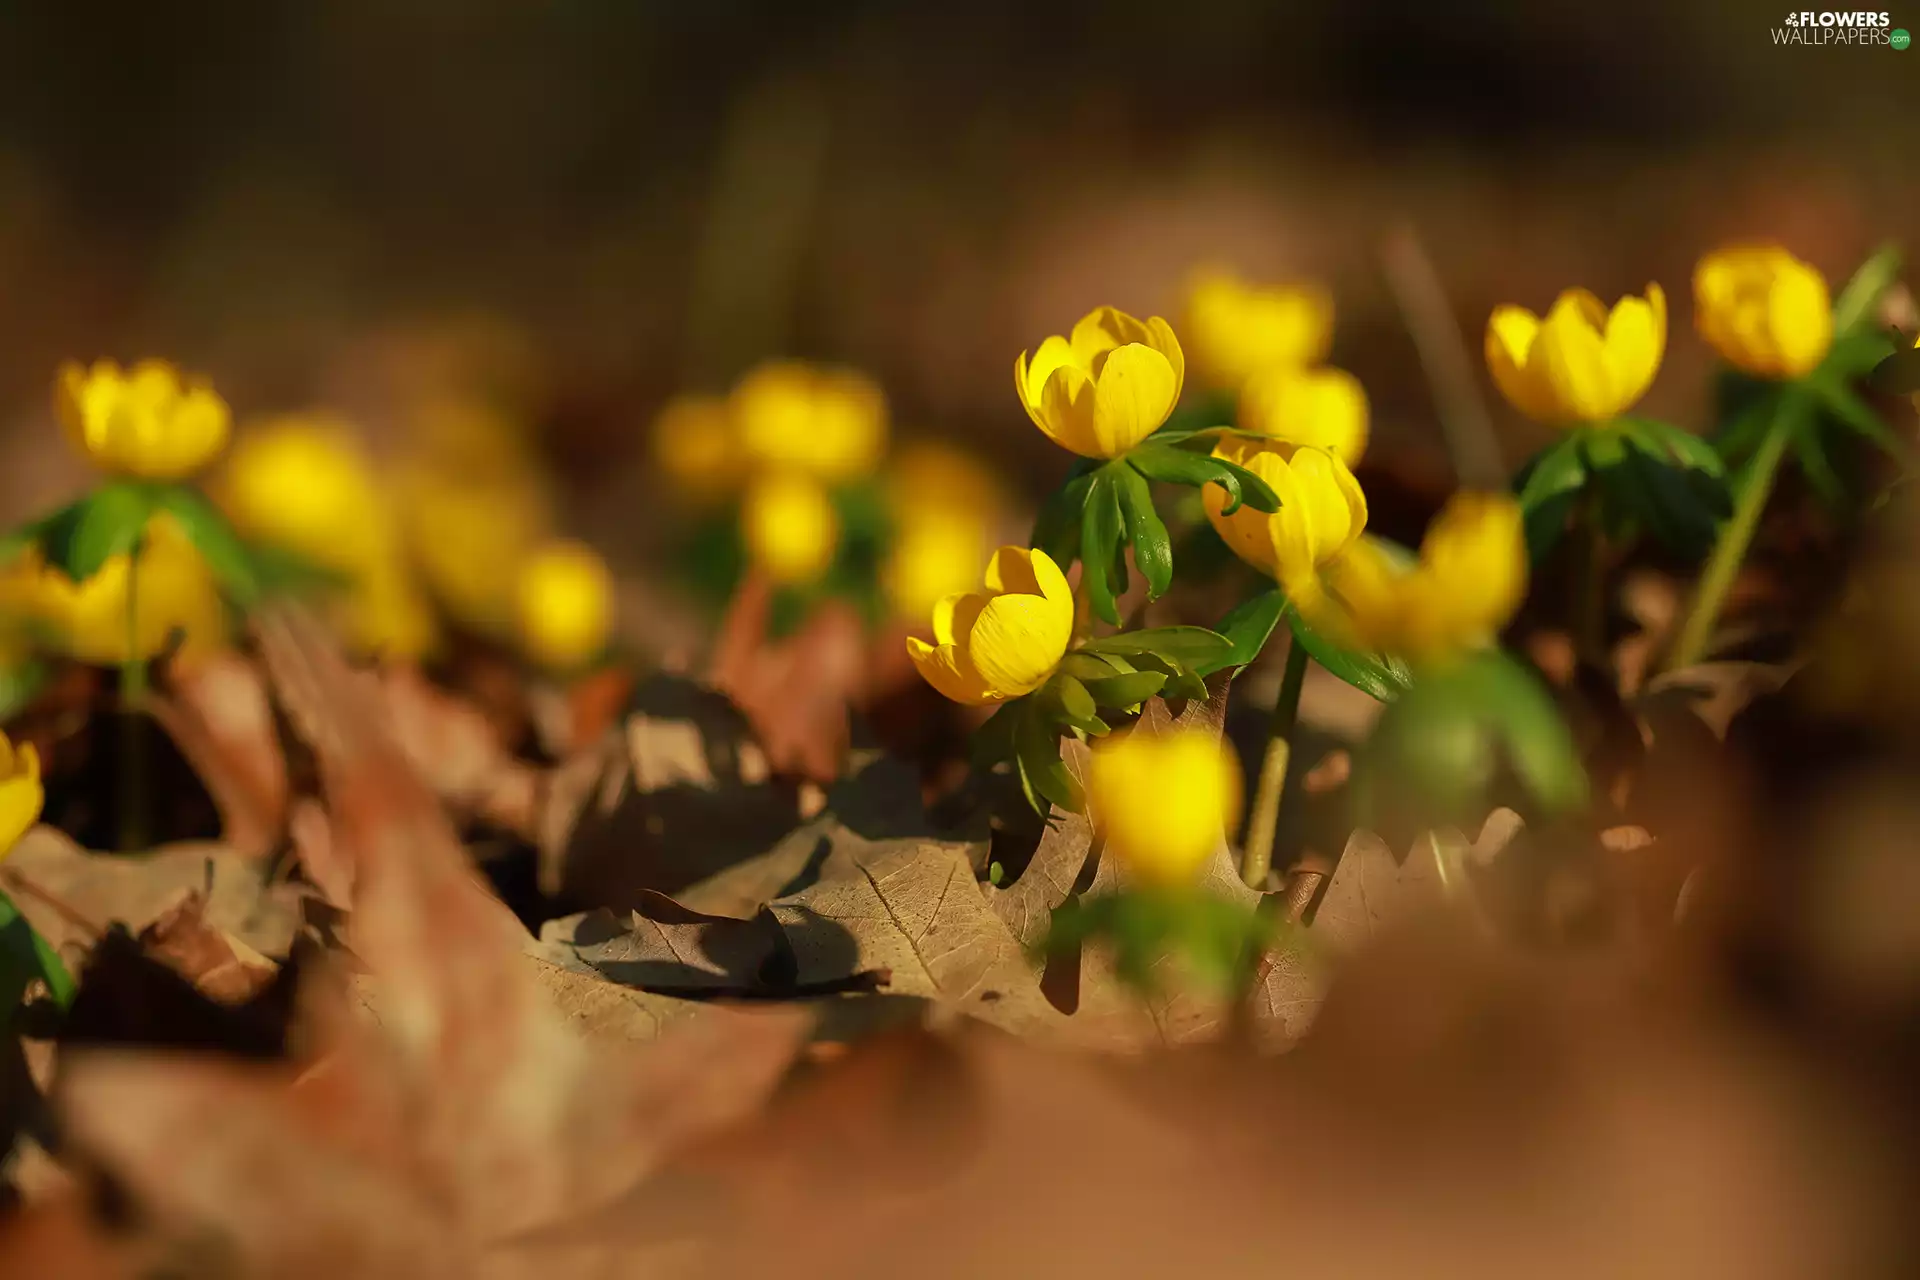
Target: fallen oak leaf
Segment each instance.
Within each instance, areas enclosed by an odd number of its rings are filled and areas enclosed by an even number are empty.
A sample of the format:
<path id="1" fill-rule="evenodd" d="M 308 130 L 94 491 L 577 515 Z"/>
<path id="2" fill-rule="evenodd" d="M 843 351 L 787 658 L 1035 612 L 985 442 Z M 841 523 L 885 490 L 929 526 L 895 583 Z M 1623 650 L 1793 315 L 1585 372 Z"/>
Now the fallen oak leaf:
<path id="1" fill-rule="evenodd" d="M 221 817 L 223 841 L 242 857 L 265 857 L 279 845 L 285 828 L 290 789 L 286 760 L 280 744 L 278 725 L 263 677 L 255 665 L 236 652 L 219 652 L 190 665 L 165 664 L 166 678 L 149 696 L 147 707 L 194 769 L 212 797 Z"/>

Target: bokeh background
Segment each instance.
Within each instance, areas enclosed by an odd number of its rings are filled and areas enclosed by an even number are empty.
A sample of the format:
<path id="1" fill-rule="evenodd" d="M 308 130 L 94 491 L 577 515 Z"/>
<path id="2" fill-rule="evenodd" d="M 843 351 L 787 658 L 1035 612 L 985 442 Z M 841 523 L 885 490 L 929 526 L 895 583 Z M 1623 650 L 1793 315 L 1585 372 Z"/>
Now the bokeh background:
<path id="1" fill-rule="evenodd" d="M 463 375 L 501 379 L 554 470 L 566 523 L 630 566 L 649 555 L 647 422 L 673 391 L 722 388 L 758 358 L 788 353 L 867 368 L 889 391 L 898 435 L 933 434 L 976 446 L 1038 496 L 1070 462 L 1027 424 L 1009 389 L 1012 356 L 1101 302 L 1172 315 L 1184 275 L 1199 261 L 1326 281 L 1339 299 L 1334 362 L 1360 374 L 1374 403 L 1376 456 L 1419 473 L 1447 466 L 1427 384 L 1381 269 L 1382 240 L 1403 225 L 1418 231 L 1474 351 L 1487 311 L 1501 299 L 1541 307 L 1574 282 L 1611 297 L 1659 279 L 1675 301 L 1675 342 L 1647 410 L 1699 423 L 1706 352 L 1689 334 L 1687 274 L 1697 253 L 1730 235 L 1776 236 L 1838 280 L 1878 241 L 1916 230 L 1912 129 L 1920 103 L 1920 51 L 1775 46 L 1781 12 L 1737 0 L 1624 0 L 1606 5 L 1177 3 L 759 3 L 748 0 L 330 0 L 326 3 L 188 0 L 163 5 L 19 0 L 0 6 L 0 511 L 8 522 L 64 498 L 86 479 L 52 430 L 47 386 L 60 358 L 161 354 L 212 375 L 242 419 L 329 402 L 379 437 L 393 368 L 461 354 Z M 1511 461 L 1542 438 L 1495 404 Z"/>

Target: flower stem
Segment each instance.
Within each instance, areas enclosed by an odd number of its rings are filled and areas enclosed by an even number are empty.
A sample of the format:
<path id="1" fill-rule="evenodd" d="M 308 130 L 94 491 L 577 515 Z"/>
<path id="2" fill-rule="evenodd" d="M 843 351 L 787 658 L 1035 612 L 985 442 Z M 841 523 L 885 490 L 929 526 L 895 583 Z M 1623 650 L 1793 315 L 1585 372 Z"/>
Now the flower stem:
<path id="1" fill-rule="evenodd" d="M 119 818 L 121 852 L 130 853 L 142 852 L 146 846 L 148 805 L 144 732 L 148 669 L 140 651 L 137 617 L 136 557 L 130 553 L 127 580 L 126 605 L 126 654 L 121 663 L 120 813 Z"/>
<path id="2" fill-rule="evenodd" d="M 1576 579 L 1574 634 L 1577 659 L 1595 669 L 1605 671 L 1610 666 L 1607 642 L 1608 597 L 1606 576 L 1607 564 L 1607 542 L 1603 526 L 1601 505 L 1596 496 L 1587 502 L 1582 532 L 1584 553 Z"/>
<path id="3" fill-rule="evenodd" d="M 1789 391 L 1777 409 L 1772 423 L 1738 482 L 1732 516 L 1723 527 L 1696 588 L 1680 632 L 1666 659 L 1665 670 L 1676 670 L 1696 664 L 1704 657 L 1728 594 L 1747 553 L 1803 408 L 1797 393 Z"/>
<path id="4" fill-rule="evenodd" d="M 1257 890 L 1263 890 L 1270 871 L 1278 820 L 1292 757 L 1292 740 L 1297 720 L 1301 693 L 1309 658 L 1306 648 L 1295 638 L 1290 643 L 1282 683 L 1269 724 L 1268 739 L 1242 857 L 1242 877 L 1246 884 Z"/>

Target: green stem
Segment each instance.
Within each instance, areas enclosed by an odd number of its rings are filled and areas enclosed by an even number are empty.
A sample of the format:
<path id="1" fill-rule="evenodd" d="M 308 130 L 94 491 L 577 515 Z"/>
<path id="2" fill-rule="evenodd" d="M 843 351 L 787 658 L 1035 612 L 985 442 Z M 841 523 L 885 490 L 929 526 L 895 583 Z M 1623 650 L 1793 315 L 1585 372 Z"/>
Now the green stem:
<path id="1" fill-rule="evenodd" d="M 1296 726 L 1301 693 L 1309 658 L 1305 647 L 1295 638 L 1290 643 L 1280 691 L 1270 720 L 1268 739 L 1242 857 L 1242 879 L 1252 888 L 1263 891 L 1270 871 L 1278 820 L 1292 757 L 1292 740 Z"/>
<path id="2" fill-rule="evenodd" d="M 1669 671 L 1695 665 L 1704 657 L 1728 595 L 1758 527 L 1760 517 L 1772 491 L 1782 459 L 1796 429 L 1801 405 L 1797 394 L 1790 390 L 1776 411 L 1774 420 L 1738 482 L 1733 513 L 1722 529 L 1694 593 L 1686 618 L 1664 666 Z"/>
<path id="3" fill-rule="evenodd" d="M 140 652 L 137 616 L 137 555 L 129 553 L 126 599 L 126 654 L 121 664 L 121 704 L 122 722 L 121 747 L 120 844 L 122 853 L 143 852 L 147 834 L 147 791 L 144 714 L 147 689 L 147 665 Z"/>
<path id="4" fill-rule="evenodd" d="M 1576 580 L 1575 623 L 1574 629 L 1576 657 L 1596 670 L 1606 671 L 1610 665 L 1607 643 L 1608 596 L 1606 579 L 1607 557 L 1606 537 L 1602 524 L 1602 506 L 1595 493 L 1587 499 L 1582 531 L 1585 552 Z"/>

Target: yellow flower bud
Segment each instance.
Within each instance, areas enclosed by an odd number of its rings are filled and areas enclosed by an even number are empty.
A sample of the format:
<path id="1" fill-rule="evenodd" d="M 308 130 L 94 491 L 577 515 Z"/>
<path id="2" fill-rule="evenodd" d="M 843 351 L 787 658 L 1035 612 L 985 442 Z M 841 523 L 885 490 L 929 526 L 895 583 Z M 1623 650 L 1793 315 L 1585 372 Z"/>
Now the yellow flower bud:
<path id="1" fill-rule="evenodd" d="M 1694 274 L 1695 315 L 1698 332 L 1726 361 L 1754 377 L 1770 379 L 1794 379 L 1805 375 L 1824 361 L 1833 339 L 1833 319 L 1827 282 L 1817 270 L 1775 244 L 1723 248 L 1700 259 Z"/>
<path id="2" fill-rule="evenodd" d="M 83 662 L 112 667 L 133 658 L 146 661 L 165 650 L 176 632 L 183 633 L 182 654 L 193 656 L 222 646 L 228 634 L 227 615 L 209 567 L 174 519 L 164 513 L 154 516 L 146 527 L 143 546 L 132 564 L 125 553 L 110 557 L 95 574 L 77 584 L 58 568 L 46 567 L 41 578 L 40 608 L 60 647 Z M 127 616 L 129 572 L 134 575 L 134 634 L 131 654 Z"/>
<path id="3" fill-rule="evenodd" d="M 1609 310 L 1587 289 L 1569 289 L 1560 295 L 1544 321 L 1530 311 L 1510 304 L 1497 307 L 1491 315 L 1485 336 L 1485 352 L 1491 375 L 1503 394 L 1520 412 L 1539 422 L 1555 425 L 1609 421 L 1626 411 L 1643 396 L 1661 365 L 1668 323 L 1664 293 L 1657 284 L 1649 284 L 1645 297 L 1627 296 Z"/>
<path id="4" fill-rule="evenodd" d="M 1087 457 L 1114 458 L 1126 452 L 1166 422 L 1181 394 L 1185 370 L 1184 354 L 1170 326 L 1159 316 L 1143 322 L 1112 307 L 1101 307 L 1078 321 L 1069 337 L 1049 336 L 1031 356 L 1022 351 L 1014 366 L 1015 390 L 1034 423 L 1056 444 Z"/>
<path id="5" fill-rule="evenodd" d="M 767 476 L 754 482 L 747 491 L 741 513 L 743 537 L 751 561 L 774 582 L 785 585 L 803 585 L 817 580 L 833 562 L 840 539 L 840 520 L 830 494 L 824 487 L 804 474 L 789 472 Z"/>
<path id="6" fill-rule="evenodd" d="M 904 619 L 919 620 L 926 619 L 941 599 L 967 591 L 990 548 L 987 523 L 964 511 L 933 509 L 911 515 L 897 524 L 894 541 L 881 578 L 894 614 Z"/>
<path id="7" fill-rule="evenodd" d="M 1203 269 L 1190 279 L 1183 319 L 1196 377 L 1210 386 L 1234 391 L 1260 370 L 1277 366 L 1298 368 L 1324 361 L 1330 347 L 1334 312 L 1332 298 L 1324 289 L 1310 285 L 1253 286 L 1231 273 Z"/>
<path id="8" fill-rule="evenodd" d="M 230 408 L 205 379 L 184 377 L 174 365 L 152 358 L 123 371 L 115 362 L 101 359 L 88 368 L 69 360 L 56 374 L 54 398 L 56 413 L 73 442 L 92 463 L 108 471 L 151 480 L 177 480 L 198 471 L 225 446 L 230 427 Z"/>
<path id="9" fill-rule="evenodd" d="M 538 550 L 520 571 L 517 596 L 520 633 L 524 649 L 536 662 L 555 671 L 571 671 L 584 667 L 604 654 L 614 619 L 614 586 L 611 574 L 598 554 L 581 542 L 555 541 Z"/>
<path id="10" fill-rule="evenodd" d="M 4 857 L 36 822 L 44 804 L 44 793 L 37 750 L 32 743 L 22 743 L 16 748 L 4 733 L 0 731 L 0 859 Z"/>
<path id="11" fill-rule="evenodd" d="M 668 402 L 655 420 L 653 431 L 654 458 L 663 475 L 674 486 L 674 494 L 701 501 L 718 497 L 729 489 L 741 457 L 732 416 L 726 399 L 717 396 L 681 395 Z"/>
<path id="12" fill-rule="evenodd" d="M 1176 888 L 1193 883 L 1225 840 L 1227 829 L 1238 821 L 1243 789 L 1241 773 L 1230 748 L 1209 731 L 1182 728 L 1158 735 L 1137 729 L 1099 742 L 1090 753 L 1088 799 L 1092 820 L 1105 839 L 1105 847 L 1134 880 L 1151 887 Z"/>
<path id="13" fill-rule="evenodd" d="M 1064 574 L 1044 551 L 1005 545 L 993 555 L 985 574 L 986 591 L 950 595 L 935 605 L 932 618 L 933 645 L 915 636 L 907 639 L 908 654 L 923 678 L 944 696 L 961 703 L 977 705 L 1020 697 L 1040 687 L 1054 673 L 1072 637 L 1075 601 Z"/>
<path id="14" fill-rule="evenodd" d="M 1357 649 L 1395 654 L 1422 665 L 1440 665 L 1491 643 L 1517 610 L 1526 592 L 1528 569 L 1521 508 L 1509 494 L 1457 492 L 1427 530 L 1416 564 L 1408 564 L 1368 537 L 1358 541 L 1324 572 L 1325 592 L 1303 597 L 1298 603 L 1310 621 Z"/>
<path id="15" fill-rule="evenodd" d="M 397 532 L 373 465 L 351 428 L 334 418 L 320 416 L 278 418 L 242 434 L 236 442 L 215 493 L 237 530 L 250 538 L 285 548 L 313 563 L 344 572 L 360 571 L 395 552 Z"/>
<path id="16" fill-rule="evenodd" d="M 1202 491 L 1202 502 L 1217 532 L 1242 560 L 1279 581 L 1291 593 L 1311 589 L 1317 570 L 1339 556 L 1364 530 L 1367 519 L 1366 496 L 1339 455 L 1322 448 L 1265 446 L 1245 439 L 1226 438 L 1215 447 L 1214 456 L 1234 462 L 1264 479 L 1280 498 L 1280 510 L 1265 514 L 1244 503 L 1232 516 L 1224 513 L 1229 498 L 1221 487 L 1210 483 Z"/>
<path id="17" fill-rule="evenodd" d="M 877 466 L 885 447 L 888 429 L 886 400 L 879 386 L 865 376 L 849 370 L 818 368 L 796 360 L 765 363 L 746 375 L 732 393 L 732 408 L 742 450 L 750 461 L 768 469 L 801 471 L 830 482 L 866 475 Z"/>
<path id="18" fill-rule="evenodd" d="M 1351 373 L 1331 367 L 1302 369 L 1283 365 L 1266 367 L 1250 377 L 1241 389 L 1238 420 L 1239 428 L 1291 444 L 1315 446 L 1333 451 L 1350 467 L 1358 465 L 1364 453 L 1369 433 L 1368 404 L 1363 387 Z"/>

